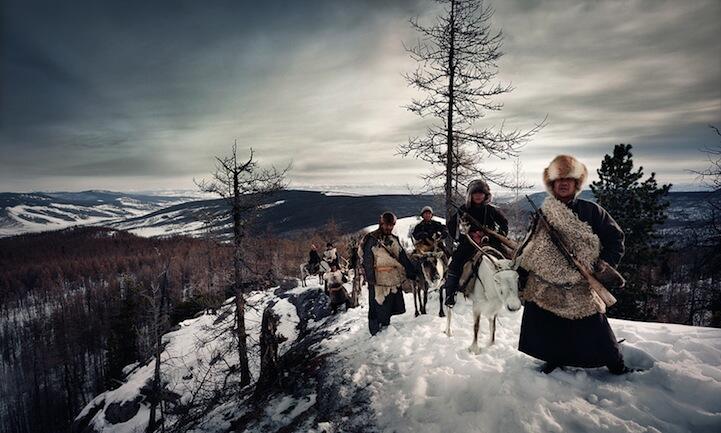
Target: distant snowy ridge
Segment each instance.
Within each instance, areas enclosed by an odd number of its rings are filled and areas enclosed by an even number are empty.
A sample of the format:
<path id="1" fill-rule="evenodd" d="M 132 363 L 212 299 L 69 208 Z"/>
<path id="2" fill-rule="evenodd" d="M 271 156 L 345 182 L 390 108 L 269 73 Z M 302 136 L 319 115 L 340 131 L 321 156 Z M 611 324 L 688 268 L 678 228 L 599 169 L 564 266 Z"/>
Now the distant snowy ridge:
<path id="1" fill-rule="evenodd" d="M 284 291 L 275 290 L 250 294 L 246 320 L 252 339 L 256 337 L 262 307 L 276 301 L 281 317 L 280 332 L 287 340 L 280 350 L 288 359 L 286 389 L 270 391 L 252 405 L 248 392 L 228 395 L 187 430 L 194 432 L 371 432 L 595 432 L 716 433 L 721 425 L 721 329 L 610 320 L 618 338 L 627 340 L 621 345 L 628 364 L 646 371 L 614 377 L 605 369 L 564 369 L 545 375 L 537 371 L 541 363 L 517 351 L 521 312 L 501 317 L 494 346 L 487 347 L 488 325 L 482 320 L 482 354 L 475 356 L 466 350 L 471 341 L 472 322 L 469 302 L 461 300 L 454 311 L 454 336 L 450 338 L 441 333 L 446 321 L 431 314 L 415 318 L 411 312 L 393 318 L 389 328 L 372 338 L 367 331 L 366 297 L 360 307 L 338 315 L 307 319 L 310 311 L 319 308 L 297 302 L 302 298 L 322 301 L 324 297 L 318 285 Z M 191 394 L 199 372 L 211 357 L 213 346 L 196 347 L 193 342 L 202 340 L 224 320 L 230 320 L 234 303 L 229 303 L 217 315 L 209 314 L 183 323 L 180 329 L 164 336 L 168 343 L 165 358 L 174 360 L 162 369 L 169 389 L 182 401 Z M 147 404 L 139 391 L 152 375 L 151 367 L 136 368 L 121 388 L 100 395 L 79 415 L 77 427 L 86 426 L 85 432 L 141 432 L 147 424 Z M 133 417 L 121 423 L 108 423 L 107 414 L 117 416 L 119 407 L 130 402 L 138 407 Z M 438 302 L 437 295 L 432 292 L 430 303 Z M 412 297 L 406 294 L 406 305 L 412 305 Z M 167 420 L 171 424 L 176 419 L 172 412 Z"/>
<path id="2" fill-rule="evenodd" d="M 187 201 L 186 197 L 158 196 L 118 193 L 106 191 L 86 191 L 84 192 L 28 193 L 19 194 L 11 193 L 0 193 L 0 237 L 11 236 L 20 234 L 62 229 L 78 225 L 103 225 L 122 220 L 147 214 L 172 204 Z"/>

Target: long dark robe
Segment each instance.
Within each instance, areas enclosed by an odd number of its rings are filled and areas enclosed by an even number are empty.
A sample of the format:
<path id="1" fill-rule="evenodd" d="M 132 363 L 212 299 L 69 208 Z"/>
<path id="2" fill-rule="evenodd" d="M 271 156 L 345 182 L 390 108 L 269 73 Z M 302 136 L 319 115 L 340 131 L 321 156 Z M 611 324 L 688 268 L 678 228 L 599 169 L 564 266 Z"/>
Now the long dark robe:
<path id="1" fill-rule="evenodd" d="M 574 320 L 563 318 L 530 302 L 525 302 L 519 341 L 519 350 L 535 358 L 561 366 L 571 366 L 589 368 L 606 366 L 613 371 L 619 371 L 624 365 L 623 357 L 615 336 L 609 324 L 605 314 L 598 313 L 579 319 Z M 620 261 L 624 250 L 623 242 L 624 234 L 610 215 L 597 204 L 585 200 L 577 199 L 568 204 L 569 208 L 583 221 L 589 224 L 599 237 L 601 244 L 601 257 L 614 266 Z"/>
<path id="2" fill-rule="evenodd" d="M 403 293 L 400 287 L 396 290 L 396 293 L 389 293 L 385 298 L 383 303 L 379 304 L 375 299 L 375 284 L 374 257 L 372 251 L 372 247 L 378 244 L 384 237 L 379 229 L 366 235 L 362 242 L 363 260 L 363 266 L 368 287 L 368 296 L 369 300 L 368 319 L 369 331 L 373 336 L 382 329 L 390 324 L 391 316 L 406 313 Z M 415 278 L 415 269 L 401 246 L 399 255 L 400 263 L 405 267 L 406 275 L 410 278 Z M 388 235 L 394 238 L 400 245 L 400 241 L 395 235 Z"/>

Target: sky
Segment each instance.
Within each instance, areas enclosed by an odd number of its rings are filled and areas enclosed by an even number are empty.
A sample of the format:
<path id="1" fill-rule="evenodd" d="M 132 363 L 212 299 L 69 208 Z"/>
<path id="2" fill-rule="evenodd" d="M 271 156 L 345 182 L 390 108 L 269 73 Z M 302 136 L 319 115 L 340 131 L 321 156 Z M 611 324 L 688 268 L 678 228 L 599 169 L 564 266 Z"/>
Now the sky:
<path id="1" fill-rule="evenodd" d="M 291 187 L 370 192 L 400 192 L 417 187 L 430 166 L 414 158 L 397 156 L 397 145 L 424 133 L 427 122 L 402 108 L 418 95 L 401 75 L 417 67 L 403 48 L 418 39 L 407 20 L 413 16 L 428 24 L 439 9 L 429 0 L 196 1 L 3 0 L 0 6 L 0 191 L 191 189 L 214 170 L 214 156 L 227 154 L 236 139 L 241 153 L 252 147 L 261 165 L 292 166 L 288 176 Z M 513 85 L 514 90 L 497 99 L 505 108 L 480 120 L 478 125 L 526 129 L 547 117 L 548 125 L 523 147 L 520 158 L 525 178 L 540 190 L 540 172 L 557 153 L 571 153 L 587 165 L 593 179 L 603 157 L 618 143 L 632 143 L 635 162 L 678 189 L 698 189 L 697 177 L 689 170 L 701 170 L 708 165 L 700 149 L 721 142 L 708 125 L 721 125 L 721 2 L 717 0 L 495 0 L 493 23 L 505 36 L 497 81 Z M 512 160 L 478 160 L 482 167 L 510 173 Z"/>

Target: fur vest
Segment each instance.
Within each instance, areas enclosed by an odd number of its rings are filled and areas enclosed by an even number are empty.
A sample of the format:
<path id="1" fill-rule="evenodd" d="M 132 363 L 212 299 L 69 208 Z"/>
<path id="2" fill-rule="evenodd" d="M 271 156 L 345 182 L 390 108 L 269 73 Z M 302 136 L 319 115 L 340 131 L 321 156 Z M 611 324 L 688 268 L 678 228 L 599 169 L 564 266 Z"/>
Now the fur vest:
<path id="1" fill-rule="evenodd" d="M 381 241 L 376 245 L 372 247 L 374 259 L 375 283 L 376 297 L 379 303 L 382 303 L 385 296 L 388 292 L 394 292 L 405 280 L 405 269 L 399 260 L 401 246 L 396 237 L 390 236 Z M 385 240 L 392 240 L 382 245 L 380 244 Z"/>
<path id="2" fill-rule="evenodd" d="M 581 274 L 565 258 L 551 240 L 547 230 L 539 222 L 519 257 L 521 267 L 529 271 L 529 279 L 521 297 L 559 316 L 569 319 L 579 319 L 600 312 L 605 312 L 605 305 L 590 289 L 588 284 Z M 599 238 L 588 224 L 582 221 L 564 204 L 550 195 L 545 199 L 542 208 L 549 222 L 556 230 L 579 261 L 592 269 L 599 257 L 601 246 Z"/>

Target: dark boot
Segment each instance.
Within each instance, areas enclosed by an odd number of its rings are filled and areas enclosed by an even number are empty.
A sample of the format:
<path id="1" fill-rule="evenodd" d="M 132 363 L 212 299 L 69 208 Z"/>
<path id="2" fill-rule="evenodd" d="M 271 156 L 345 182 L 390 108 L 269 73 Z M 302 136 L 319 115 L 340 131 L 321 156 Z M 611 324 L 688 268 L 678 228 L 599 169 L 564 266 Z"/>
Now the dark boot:
<path id="1" fill-rule="evenodd" d="M 451 308 L 455 305 L 456 301 L 455 297 L 458 290 L 460 276 L 453 273 L 449 273 L 446 280 L 444 287 L 446 295 L 445 305 Z"/>

